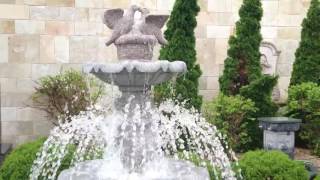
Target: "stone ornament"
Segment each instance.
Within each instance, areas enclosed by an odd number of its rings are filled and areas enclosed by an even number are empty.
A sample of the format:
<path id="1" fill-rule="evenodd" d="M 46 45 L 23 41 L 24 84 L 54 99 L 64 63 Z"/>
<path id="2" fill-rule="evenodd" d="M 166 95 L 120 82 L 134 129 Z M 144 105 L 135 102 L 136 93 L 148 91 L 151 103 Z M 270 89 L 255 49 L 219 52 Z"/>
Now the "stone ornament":
<path id="1" fill-rule="evenodd" d="M 149 15 L 149 9 L 139 7 L 133 4 L 125 14 L 123 9 L 115 9 L 107 10 L 104 14 L 104 18 L 103 22 L 105 23 L 107 27 L 113 30 L 112 34 L 110 38 L 106 43 L 107 47 L 108 45 L 115 44 L 117 48 L 117 52 L 119 60 L 130 60 L 128 59 L 136 60 L 138 59 L 151 60 L 153 55 L 153 49 L 157 42 L 162 45 L 168 44 L 163 35 L 161 29 L 163 27 L 169 16 L 167 15 Z M 137 11 L 141 13 L 140 19 L 134 19 Z"/>
<path id="2" fill-rule="evenodd" d="M 271 75 L 275 75 L 276 73 L 276 68 L 277 64 L 281 51 L 278 50 L 275 45 L 269 42 L 264 41 L 263 43 L 262 41 L 260 48 L 261 58 L 260 63 L 262 67 L 262 73 L 264 74 Z M 272 99 L 277 102 L 279 102 L 281 98 L 280 90 L 278 86 L 276 86 L 273 90 L 272 95 Z"/>
<path id="3" fill-rule="evenodd" d="M 276 67 L 278 59 L 280 55 L 281 51 L 278 50 L 275 45 L 269 42 L 264 42 L 266 41 L 262 42 L 260 47 L 261 59 L 261 63 L 263 74 L 274 75 L 276 74 Z"/>

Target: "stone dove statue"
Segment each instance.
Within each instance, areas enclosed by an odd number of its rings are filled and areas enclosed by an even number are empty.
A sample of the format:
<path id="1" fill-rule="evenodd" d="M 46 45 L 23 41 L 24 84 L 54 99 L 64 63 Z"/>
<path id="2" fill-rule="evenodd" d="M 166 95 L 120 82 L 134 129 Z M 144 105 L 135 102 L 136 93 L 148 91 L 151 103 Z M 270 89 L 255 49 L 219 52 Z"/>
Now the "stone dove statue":
<path id="1" fill-rule="evenodd" d="M 110 38 L 106 43 L 107 47 L 108 46 L 115 42 L 115 40 L 119 38 L 122 35 L 129 33 L 132 29 L 132 27 L 134 23 L 134 16 L 136 11 L 140 9 L 138 6 L 134 5 L 132 5 L 128 10 L 125 15 L 123 9 L 115 9 L 107 10 L 104 14 L 104 20 L 103 20 L 107 27 L 113 30 L 112 34 Z"/>
<path id="2" fill-rule="evenodd" d="M 167 15 L 147 15 L 149 14 L 149 10 L 145 8 L 141 9 L 140 8 L 141 16 L 141 24 L 139 24 L 139 29 L 142 34 L 149 35 L 154 35 L 158 41 L 160 45 L 166 45 L 167 43 L 167 41 L 163 36 L 161 29 L 163 27 L 169 16 Z"/>

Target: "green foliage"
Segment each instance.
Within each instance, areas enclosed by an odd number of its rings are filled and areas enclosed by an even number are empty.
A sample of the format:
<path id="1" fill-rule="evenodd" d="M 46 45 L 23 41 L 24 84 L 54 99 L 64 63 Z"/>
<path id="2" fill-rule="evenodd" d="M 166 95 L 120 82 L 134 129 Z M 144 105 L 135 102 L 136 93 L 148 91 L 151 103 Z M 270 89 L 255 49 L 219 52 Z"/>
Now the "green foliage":
<path id="1" fill-rule="evenodd" d="M 248 85 L 241 88 L 240 93 L 243 97 L 250 99 L 255 102 L 255 106 L 259 109 L 258 110 L 255 114 L 255 117 L 261 117 L 274 116 L 278 109 L 277 105 L 273 102 L 271 97 L 273 88 L 277 83 L 277 77 L 275 77 L 267 75 L 263 75 L 262 77 L 254 81 Z"/>
<path id="2" fill-rule="evenodd" d="M 301 129 L 298 134 L 301 139 L 305 143 L 314 150 L 314 153 L 320 156 L 320 86 L 315 83 L 303 83 L 299 85 L 290 86 L 289 91 L 288 104 L 289 110 L 289 114 L 293 117 L 297 118 L 302 119 L 302 124 Z"/>
<path id="3" fill-rule="evenodd" d="M 261 28 L 260 23 L 263 13 L 262 5 L 260 0 L 244 0 L 242 5 L 239 11 L 240 20 L 236 24 L 236 30 L 235 35 L 230 37 L 229 42 L 228 56 L 224 64 L 224 70 L 223 75 L 219 78 L 221 92 L 227 95 L 232 95 L 239 94 L 241 87 L 247 85 L 261 77 L 260 54 L 259 50 L 262 39 L 260 31 Z"/>
<path id="4" fill-rule="evenodd" d="M 41 138 L 33 142 L 27 143 L 19 146 L 10 153 L 6 158 L 3 164 L 0 169 L 0 180 L 29 180 L 30 169 L 31 169 L 33 162 L 36 158 L 36 154 L 39 150 L 44 142 L 45 138 Z"/>
<path id="5" fill-rule="evenodd" d="M 251 134 L 250 129 L 252 123 L 256 124 L 256 119 L 251 117 L 257 110 L 255 107 L 254 102 L 238 95 L 236 96 L 228 96 L 221 94 L 213 101 L 209 102 L 204 105 L 203 111 L 207 121 L 213 124 L 225 135 L 227 135 L 228 144 L 232 147 L 232 149 L 238 152 L 242 152 L 251 149 L 253 141 L 250 135 Z"/>
<path id="6" fill-rule="evenodd" d="M 295 56 L 295 61 L 293 66 L 293 70 L 290 85 L 296 85 L 305 82 L 312 82 L 320 84 L 320 25 L 320 0 L 312 0 L 310 7 L 308 11 L 307 16 L 303 21 L 302 26 L 301 39 L 299 47 L 296 51 Z"/>
<path id="7" fill-rule="evenodd" d="M 168 45 L 163 46 L 160 52 L 160 59 L 163 60 L 175 61 L 178 60 L 183 61 L 187 64 L 188 72 L 182 77 L 177 78 L 176 82 L 174 86 L 170 85 L 170 83 L 164 83 L 160 85 L 155 87 L 154 95 L 156 102 L 160 102 L 168 98 L 173 98 L 181 102 L 186 101 L 186 107 L 189 108 L 193 107 L 199 110 L 202 104 L 202 97 L 198 95 L 199 78 L 202 73 L 198 64 L 196 64 L 196 60 L 195 39 L 194 30 L 197 25 L 196 17 L 200 9 L 197 4 L 197 0 L 176 0 L 169 20 L 167 24 L 167 29 L 165 32 L 165 37 L 168 41 Z"/>
<path id="8" fill-rule="evenodd" d="M 244 154 L 241 158 L 239 162 L 240 167 L 242 171 L 243 179 L 258 180 L 308 180 L 309 176 L 307 171 L 306 171 L 303 163 L 292 160 L 285 154 L 279 151 L 252 151 Z"/>
<path id="9" fill-rule="evenodd" d="M 89 106 L 94 105 L 97 101 L 103 94 L 104 87 L 92 78 L 86 76 L 80 72 L 74 70 L 70 70 L 63 73 L 53 76 L 49 76 L 43 77 L 38 81 L 38 87 L 35 88 L 36 91 L 33 95 L 33 101 L 37 104 L 39 108 L 46 111 L 52 118 L 55 125 L 58 117 L 61 117 L 61 120 L 70 120 L 70 117 L 74 115 L 78 115 L 81 111 L 85 111 Z"/>
<path id="10" fill-rule="evenodd" d="M 315 178 L 314 180 L 320 180 L 320 174 L 318 174 Z"/>

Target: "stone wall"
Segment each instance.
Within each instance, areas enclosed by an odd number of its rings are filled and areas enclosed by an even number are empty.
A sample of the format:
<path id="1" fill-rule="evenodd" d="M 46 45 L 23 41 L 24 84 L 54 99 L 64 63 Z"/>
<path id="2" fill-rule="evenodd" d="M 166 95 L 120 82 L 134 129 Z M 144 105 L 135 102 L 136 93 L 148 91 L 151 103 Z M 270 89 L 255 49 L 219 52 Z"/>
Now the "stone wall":
<path id="1" fill-rule="evenodd" d="M 47 119 L 46 114 L 32 107 L 31 95 L 37 79 L 42 76 L 50 74 L 55 74 L 62 70 L 69 68 L 75 68 L 80 69 L 82 63 L 91 62 L 105 62 L 117 60 L 114 46 L 106 48 L 104 44 L 111 32 L 102 24 L 101 18 L 104 11 L 111 8 L 126 8 L 131 4 L 136 4 L 144 6 L 150 9 L 152 13 L 169 14 L 175 0 L 0 0 L 0 67 L 1 101 L 2 141 L 17 144 L 48 133 L 51 126 Z M 217 95 L 219 87 L 218 78 L 222 71 L 223 62 L 226 57 L 228 37 L 233 33 L 235 22 L 238 18 L 238 10 L 241 4 L 241 0 L 199 0 L 201 11 L 198 17 L 198 26 L 196 30 L 198 57 L 203 73 L 200 84 L 201 92 L 207 100 Z M 300 24 L 306 13 L 310 0 L 262 0 L 265 14 L 262 23 L 262 33 L 265 40 L 274 44 L 282 52 L 277 63 L 276 74 L 280 75 L 279 84 L 281 98 L 285 100 L 295 50 L 298 45 L 300 37 Z"/>

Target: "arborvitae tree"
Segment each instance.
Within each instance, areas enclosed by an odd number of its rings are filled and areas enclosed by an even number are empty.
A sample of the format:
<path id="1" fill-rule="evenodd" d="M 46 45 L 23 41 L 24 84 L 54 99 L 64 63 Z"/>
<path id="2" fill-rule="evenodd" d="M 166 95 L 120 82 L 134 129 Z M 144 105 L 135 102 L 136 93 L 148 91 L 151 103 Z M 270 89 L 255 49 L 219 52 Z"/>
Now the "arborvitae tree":
<path id="1" fill-rule="evenodd" d="M 310 7 L 308 11 L 307 16 L 303 21 L 302 26 L 301 39 L 299 47 L 296 52 L 295 55 L 296 58 L 293 66 L 293 70 L 290 85 L 300 84 L 304 82 L 312 82 L 320 84 L 320 0 L 312 0 Z"/>
<path id="2" fill-rule="evenodd" d="M 202 103 L 202 97 L 198 95 L 198 91 L 199 79 L 202 73 L 199 66 L 196 62 L 195 38 L 194 31 L 197 25 L 196 17 L 200 9 L 197 3 L 197 0 L 176 0 L 169 20 L 167 24 L 167 29 L 165 32 L 165 37 L 168 41 L 168 45 L 163 46 L 160 52 L 160 59 L 163 60 L 175 61 L 178 60 L 183 61 L 187 64 L 188 72 L 184 76 L 177 78 L 177 79 L 174 85 L 170 85 L 170 83 L 165 83 L 155 87 L 155 100 L 159 102 L 167 98 L 173 98 L 179 101 L 186 101 L 186 107 L 189 108 L 193 107 L 200 110 Z"/>
<path id="3" fill-rule="evenodd" d="M 260 52 L 259 50 L 262 39 L 260 31 L 261 28 L 260 23 L 263 13 L 261 2 L 260 0 L 244 0 L 242 5 L 239 11 L 240 19 L 236 24 L 236 30 L 235 35 L 230 37 L 229 42 L 228 56 L 225 62 L 223 75 L 219 78 L 220 85 L 220 89 L 224 94 L 229 95 L 235 95 L 240 92 L 240 88 L 251 83 L 253 81 L 259 79 L 262 75 L 262 69 L 260 65 Z"/>

